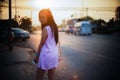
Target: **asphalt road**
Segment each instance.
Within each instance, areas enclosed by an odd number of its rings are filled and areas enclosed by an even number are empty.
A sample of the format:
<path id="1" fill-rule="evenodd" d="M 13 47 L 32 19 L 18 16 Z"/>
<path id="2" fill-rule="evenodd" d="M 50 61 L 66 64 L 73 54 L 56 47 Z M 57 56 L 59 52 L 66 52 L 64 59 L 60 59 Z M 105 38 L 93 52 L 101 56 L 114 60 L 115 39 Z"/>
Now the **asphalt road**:
<path id="1" fill-rule="evenodd" d="M 77 36 L 69 34 L 70 35 L 68 35 L 63 32 L 59 32 L 60 40 L 62 51 L 62 59 L 59 64 L 57 68 L 56 75 L 56 80 L 118 80 L 120 79 L 119 74 L 120 76 L 120 49 L 119 40 L 120 42 L 120 38 L 119 36 L 109 35 L 103 35 L 93 34 L 90 36 L 81 36 L 77 35 Z M 36 32 L 36 34 L 32 34 L 30 39 L 28 40 L 27 44 L 33 49 L 37 50 L 38 45 L 40 41 L 40 32 Z"/>

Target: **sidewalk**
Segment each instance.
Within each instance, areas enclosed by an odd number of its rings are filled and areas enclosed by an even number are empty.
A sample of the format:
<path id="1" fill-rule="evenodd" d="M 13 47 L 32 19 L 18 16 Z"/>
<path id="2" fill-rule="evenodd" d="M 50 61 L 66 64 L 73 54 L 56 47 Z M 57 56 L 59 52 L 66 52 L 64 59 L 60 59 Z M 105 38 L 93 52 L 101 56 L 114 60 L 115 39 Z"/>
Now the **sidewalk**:
<path id="1" fill-rule="evenodd" d="M 31 63 L 33 56 L 33 51 L 31 49 L 27 48 L 17 47 L 12 47 L 14 48 L 13 51 L 9 51 L 5 48 L 3 48 L 0 52 L 0 80 L 35 80 L 36 69 L 36 65 L 34 65 Z"/>

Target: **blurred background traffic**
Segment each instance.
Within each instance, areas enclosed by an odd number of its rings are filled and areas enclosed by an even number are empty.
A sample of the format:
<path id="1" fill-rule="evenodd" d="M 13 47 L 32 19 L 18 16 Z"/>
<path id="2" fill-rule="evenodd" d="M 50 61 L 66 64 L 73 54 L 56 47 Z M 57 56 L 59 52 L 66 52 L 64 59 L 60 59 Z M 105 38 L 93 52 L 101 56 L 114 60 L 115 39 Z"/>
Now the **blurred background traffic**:
<path id="1" fill-rule="evenodd" d="M 24 41 L 30 38 L 30 33 L 33 33 L 34 31 L 41 30 L 40 24 L 38 18 L 38 11 L 43 8 L 47 8 L 51 9 L 54 16 L 56 22 L 58 26 L 59 32 L 64 32 L 67 34 L 81 35 L 86 35 L 86 34 L 90 35 L 94 33 L 110 34 L 115 34 L 119 35 L 120 33 L 120 1 L 118 0 L 100 0 L 102 1 L 96 0 L 75 0 L 74 2 L 66 0 L 67 1 L 58 1 L 52 0 L 54 1 L 43 0 L 45 1 L 37 0 L 0 0 L 0 39 L 1 43 L 4 43 L 8 44 L 12 42 L 17 39 L 20 39 Z"/>

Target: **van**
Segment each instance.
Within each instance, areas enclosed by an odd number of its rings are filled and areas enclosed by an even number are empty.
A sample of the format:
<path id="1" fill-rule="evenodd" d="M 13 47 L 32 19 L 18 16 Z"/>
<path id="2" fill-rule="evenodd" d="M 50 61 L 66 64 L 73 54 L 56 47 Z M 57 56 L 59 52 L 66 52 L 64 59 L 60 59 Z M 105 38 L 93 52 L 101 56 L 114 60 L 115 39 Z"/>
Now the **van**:
<path id="1" fill-rule="evenodd" d="M 79 21 L 81 22 L 77 22 L 74 27 L 74 31 L 73 31 L 75 36 L 76 35 L 78 34 L 81 35 L 91 35 L 92 31 L 92 26 L 90 22 L 88 21 Z"/>

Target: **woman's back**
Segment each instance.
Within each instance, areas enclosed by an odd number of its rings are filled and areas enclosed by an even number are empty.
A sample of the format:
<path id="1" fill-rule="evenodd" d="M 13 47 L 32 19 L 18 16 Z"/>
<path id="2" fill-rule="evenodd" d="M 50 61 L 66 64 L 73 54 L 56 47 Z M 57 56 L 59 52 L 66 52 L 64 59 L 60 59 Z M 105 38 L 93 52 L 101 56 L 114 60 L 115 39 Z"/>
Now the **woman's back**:
<path id="1" fill-rule="evenodd" d="M 52 31 L 50 27 L 51 26 L 47 26 L 44 28 L 46 28 L 48 35 L 47 39 L 46 39 L 45 43 L 42 48 L 41 50 L 39 64 L 38 62 L 38 66 L 45 70 L 46 70 L 56 67 L 58 63 L 58 53 L 55 41 L 53 32 Z"/>
<path id="2" fill-rule="evenodd" d="M 48 34 L 48 38 L 47 39 L 45 42 L 45 43 L 42 48 L 42 51 L 55 51 L 56 49 L 56 45 L 53 32 L 52 31 L 50 27 L 51 26 L 47 26 L 45 27 L 46 29 Z"/>

